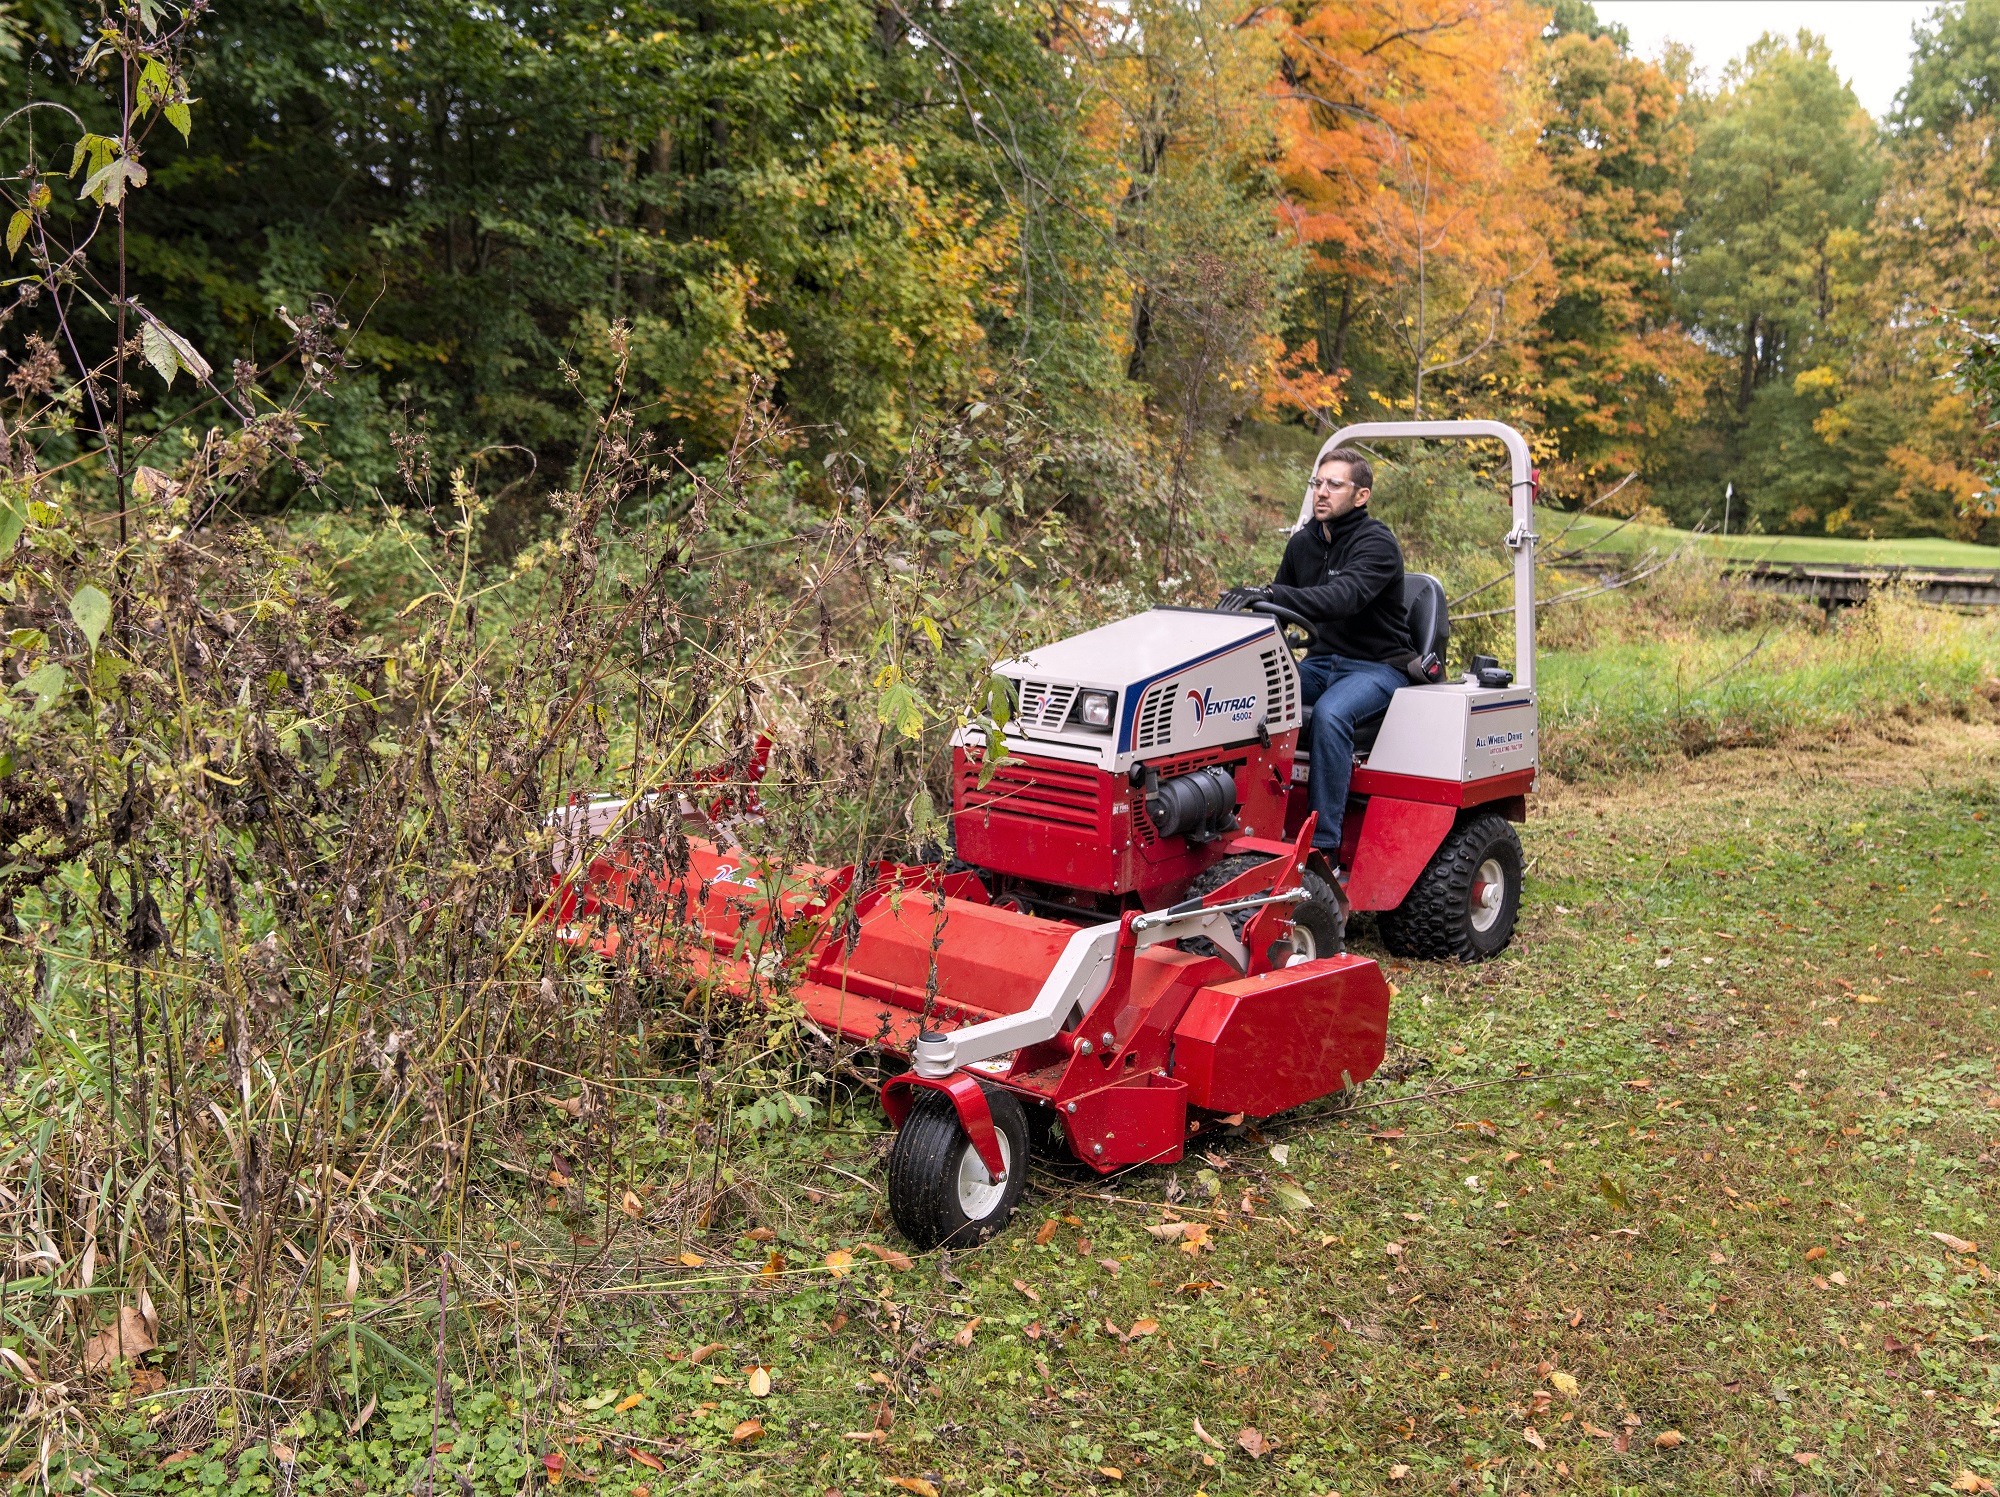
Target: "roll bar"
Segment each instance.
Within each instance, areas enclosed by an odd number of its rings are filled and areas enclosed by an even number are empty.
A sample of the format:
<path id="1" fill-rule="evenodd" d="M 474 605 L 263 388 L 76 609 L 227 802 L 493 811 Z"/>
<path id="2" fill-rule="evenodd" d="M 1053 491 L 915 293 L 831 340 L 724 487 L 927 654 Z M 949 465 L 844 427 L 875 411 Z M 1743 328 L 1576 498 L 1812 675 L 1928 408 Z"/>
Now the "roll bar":
<path id="1" fill-rule="evenodd" d="M 1535 683 L 1534 543 L 1533 512 L 1537 481 L 1523 434 L 1501 422 L 1482 420 L 1365 422 L 1343 427 L 1327 439 L 1314 463 L 1313 474 L 1328 453 L 1352 440 L 1403 438 L 1430 439 L 1494 438 L 1504 443 L 1510 456 L 1512 473 L 1510 486 L 1514 525 L 1503 542 L 1514 555 L 1516 660 L 1514 668 L 1517 685 L 1532 689 Z M 1312 519 L 1312 493 L 1309 478 L 1295 532 Z"/>

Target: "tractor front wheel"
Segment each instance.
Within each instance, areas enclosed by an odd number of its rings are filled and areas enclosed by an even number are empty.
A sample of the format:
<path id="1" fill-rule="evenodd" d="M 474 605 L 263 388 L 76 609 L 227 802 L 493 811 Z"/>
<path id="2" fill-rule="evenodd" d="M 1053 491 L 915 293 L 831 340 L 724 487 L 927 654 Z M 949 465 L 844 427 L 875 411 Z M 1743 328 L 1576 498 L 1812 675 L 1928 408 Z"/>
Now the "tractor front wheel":
<path id="1" fill-rule="evenodd" d="M 920 1091 L 895 1141 L 888 1162 L 888 1199 L 891 1213 L 902 1234 L 920 1249 L 970 1247 L 985 1241 L 1003 1228 L 1016 1209 L 1024 1191 L 1030 1153 L 1028 1124 L 1022 1104 L 1012 1093 L 990 1086 L 985 1091 L 1004 1167 L 1000 1180 L 992 1180 L 963 1128 L 949 1095 L 933 1090 Z"/>
<path id="2" fill-rule="evenodd" d="M 1383 942 L 1392 955 L 1427 960 L 1479 961 L 1498 953 L 1512 937 L 1520 902 L 1524 858 L 1514 826 L 1497 813 L 1483 812 L 1463 821 L 1448 835 L 1403 902 L 1378 917 Z"/>

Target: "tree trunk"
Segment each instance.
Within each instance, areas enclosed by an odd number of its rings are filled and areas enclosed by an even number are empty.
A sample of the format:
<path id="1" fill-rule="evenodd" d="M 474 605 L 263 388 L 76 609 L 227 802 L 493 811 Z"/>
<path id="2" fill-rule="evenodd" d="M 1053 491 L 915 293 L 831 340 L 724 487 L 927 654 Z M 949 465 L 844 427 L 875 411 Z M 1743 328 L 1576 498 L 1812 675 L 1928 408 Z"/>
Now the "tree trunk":
<path id="1" fill-rule="evenodd" d="M 1741 355 L 1737 407 L 1739 415 L 1747 411 L 1753 392 L 1757 361 L 1760 314 L 1753 313 L 1745 329 L 1743 350 Z"/>

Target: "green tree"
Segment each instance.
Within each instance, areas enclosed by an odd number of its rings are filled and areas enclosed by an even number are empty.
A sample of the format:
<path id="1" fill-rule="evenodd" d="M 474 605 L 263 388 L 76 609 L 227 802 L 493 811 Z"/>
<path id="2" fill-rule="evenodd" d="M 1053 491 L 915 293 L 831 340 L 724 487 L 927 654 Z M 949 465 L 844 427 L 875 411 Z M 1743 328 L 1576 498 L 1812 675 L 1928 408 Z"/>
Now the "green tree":
<path id="1" fill-rule="evenodd" d="M 1711 359 L 1676 327 L 1667 272 L 1670 234 L 1680 214 L 1693 137 L 1683 115 L 1684 67 L 1634 58 L 1622 28 L 1605 26 L 1584 0 L 1562 0 L 1547 37 L 1549 89 L 1541 140 L 1562 206 L 1565 230 L 1549 241 L 1557 291 L 1540 318 L 1534 337 L 1534 400 L 1558 460 L 1544 464 L 1544 490 L 1560 497 L 1582 497 L 1598 487 L 1598 477 L 1652 471 L 1675 460 L 1660 439 L 1700 416 Z M 1637 484 L 1627 494 L 1636 502 L 1645 494 Z"/>
<path id="2" fill-rule="evenodd" d="M 1873 210 L 1883 168 L 1875 126 L 1833 69 L 1824 41 L 1803 30 L 1793 42 L 1768 34 L 1729 67 L 1721 93 L 1700 109 L 1684 219 L 1676 237 L 1676 294 L 1682 315 L 1709 347 L 1731 359 L 1732 373 L 1711 395 L 1715 419 L 1729 438 L 1718 450 L 1719 470 L 1691 463 L 1676 498 L 1679 511 L 1717 509 L 1723 481 L 1733 479 L 1761 523 L 1772 529 L 1812 526 L 1841 503 L 1842 474 L 1811 429 L 1824 398 L 1794 378 L 1839 356 L 1832 323 L 1845 288 L 1839 279 Z"/>
<path id="3" fill-rule="evenodd" d="M 1921 132 L 1938 136 L 1949 134 L 1954 127 L 1976 117 L 2000 114 L 2000 0 L 1960 0 L 1940 6 L 1914 28 L 1910 77 L 1900 93 L 1889 123 L 1898 133 Z"/>

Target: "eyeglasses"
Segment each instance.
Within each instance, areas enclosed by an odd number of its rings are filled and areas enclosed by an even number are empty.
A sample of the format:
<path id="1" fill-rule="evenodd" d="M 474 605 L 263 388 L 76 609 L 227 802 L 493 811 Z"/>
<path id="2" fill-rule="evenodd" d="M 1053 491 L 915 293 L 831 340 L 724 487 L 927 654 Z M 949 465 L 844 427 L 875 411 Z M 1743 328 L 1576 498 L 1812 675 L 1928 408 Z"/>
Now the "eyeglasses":
<path id="1" fill-rule="evenodd" d="M 1317 478 L 1309 481 L 1309 491 L 1330 494 L 1335 493 L 1344 488 L 1355 487 L 1353 480 L 1330 480 Z"/>

